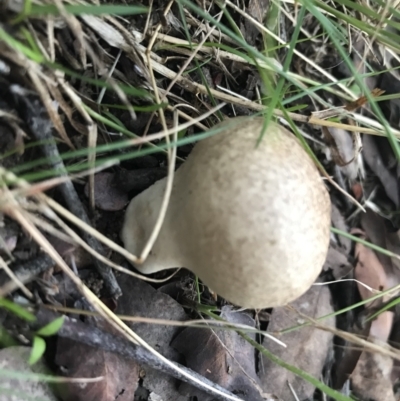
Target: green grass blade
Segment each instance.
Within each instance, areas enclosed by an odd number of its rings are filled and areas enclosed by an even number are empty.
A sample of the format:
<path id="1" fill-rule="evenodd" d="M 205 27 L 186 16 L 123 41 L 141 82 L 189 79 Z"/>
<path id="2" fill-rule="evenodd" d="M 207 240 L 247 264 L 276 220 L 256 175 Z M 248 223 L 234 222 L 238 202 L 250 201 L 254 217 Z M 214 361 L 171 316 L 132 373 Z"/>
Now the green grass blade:
<path id="1" fill-rule="evenodd" d="M 134 15 L 147 13 L 149 11 L 148 7 L 140 6 L 116 5 L 108 5 L 105 4 L 101 5 L 63 5 L 67 13 L 75 15 L 87 14 L 88 15 L 108 15 L 112 14 L 117 15 Z M 30 10 L 28 16 L 56 15 L 60 15 L 59 9 L 54 5 L 32 5 Z"/>

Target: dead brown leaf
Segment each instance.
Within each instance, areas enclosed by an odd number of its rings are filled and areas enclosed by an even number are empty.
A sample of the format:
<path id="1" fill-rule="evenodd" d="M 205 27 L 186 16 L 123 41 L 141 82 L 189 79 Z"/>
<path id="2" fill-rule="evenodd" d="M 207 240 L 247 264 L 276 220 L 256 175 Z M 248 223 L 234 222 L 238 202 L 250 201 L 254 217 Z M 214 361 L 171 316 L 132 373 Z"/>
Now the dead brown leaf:
<path id="1" fill-rule="evenodd" d="M 397 254 L 400 255 L 400 232 L 398 229 L 397 231 L 391 232 L 387 232 L 386 235 L 386 242 L 387 250 L 388 250 Z M 390 260 L 392 261 L 393 271 L 394 275 L 398 276 L 400 273 L 400 260 L 394 258 Z"/>
<path id="2" fill-rule="evenodd" d="M 79 343 L 69 339 L 60 337 L 57 344 L 57 349 L 55 361 L 65 375 L 76 378 L 83 377 L 93 378 L 103 376 L 104 380 L 92 383 L 86 383 L 83 387 L 81 383 L 66 383 L 65 388 L 62 395 L 63 401 L 132 401 L 135 392 L 138 385 L 139 375 L 139 367 L 134 361 L 122 358 L 120 355 L 108 352 Z M 100 326 L 103 329 L 113 332 L 112 328 L 98 319 L 89 318 L 93 324 L 96 320 L 96 326 Z"/>
<path id="3" fill-rule="evenodd" d="M 345 106 L 345 109 L 349 111 L 354 111 L 368 103 L 368 100 L 366 96 L 362 96 L 357 99 L 356 100 L 349 103 Z M 378 88 L 374 88 L 371 92 L 370 94 L 375 98 L 380 96 L 385 93 L 385 91 Z"/>
<path id="4" fill-rule="evenodd" d="M 255 354 L 252 346 L 233 330 L 187 328 L 173 341 L 173 345 L 185 358 L 187 366 L 230 391 L 249 401 L 262 400 L 259 389 L 260 383 L 255 371 Z M 220 316 L 229 322 L 244 324 L 254 327 L 254 321 L 247 313 L 233 311 L 228 307 L 224 307 Z M 190 396 L 194 396 L 203 401 L 212 400 L 213 398 L 186 384 L 180 386 L 180 393 Z"/>
<path id="5" fill-rule="evenodd" d="M 377 401 L 391 401 L 395 399 L 393 391 L 391 378 L 393 366 L 393 358 L 377 353 L 371 353 L 363 351 L 351 376 L 353 391 L 364 399 L 373 399 Z M 390 288 L 397 284 L 399 274 L 393 266 L 393 260 L 386 255 L 378 254 L 358 242 L 355 247 L 355 254 L 357 261 L 355 269 L 355 278 L 375 290 L 382 291 Z M 400 249 L 398 238 L 388 231 L 388 223 L 381 217 L 369 209 L 362 217 L 361 223 L 371 241 L 376 244 L 389 250 L 388 243 L 392 249 Z M 378 315 L 370 324 L 369 333 L 369 339 L 383 347 L 387 346 L 387 342 L 393 327 L 394 313 L 389 310 Z M 385 302 L 386 296 L 365 305 L 367 309 L 377 310 Z M 357 283 L 361 298 L 366 299 L 373 295 L 372 291 Z"/>
<path id="6" fill-rule="evenodd" d="M 377 256 L 373 250 L 359 243 L 357 243 L 355 247 L 355 254 L 357 261 L 355 269 L 355 279 L 373 289 L 380 291 L 388 288 L 387 285 L 388 278 L 386 274 L 383 266 L 380 262 Z M 369 289 L 359 283 L 357 283 L 358 288 L 362 299 L 370 298 L 374 293 Z M 367 304 L 367 306 L 372 306 L 371 304 Z"/>
<path id="7" fill-rule="evenodd" d="M 119 298 L 116 313 L 121 315 L 138 316 L 161 319 L 183 321 L 188 319 L 181 305 L 179 304 L 169 296 L 155 289 L 144 281 L 125 275 L 120 275 L 117 279 L 123 293 L 123 296 Z M 177 335 L 179 328 L 172 326 L 157 325 L 144 323 L 126 323 L 142 338 L 164 356 L 173 361 L 179 361 L 179 355 L 170 345 L 173 338 Z M 148 366 L 140 366 L 142 385 L 155 397 L 159 397 L 164 401 L 187 401 L 186 397 L 181 396 L 177 390 L 178 385 L 177 380 L 168 375 L 147 367 Z"/>
<path id="8" fill-rule="evenodd" d="M 339 354 L 334 366 L 332 374 L 333 378 L 333 385 L 336 390 L 341 390 L 346 382 L 354 371 L 357 365 L 361 355 L 363 351 L 360 347 L 356 347 L 349 342 L 345 342 L 345 344 L 342 353 Z M 367 338 L 371 325 L 371 321 L 361 326 L 355 323 L 349 330 L 351 333 L 361 337 L 362 338 Z"/>
<path id="9" fill-rule="evenodd" d="M 348 224 L 346 222 L 344 217 L 340 211 L 333 202 L 332 204 L 331 209 L 331 219 L 333 227 L 345 232 L 348 232 L 349 230 Z M 352 241 L 344 236 L 337 236 L 336 238 L 340 247 L 344 249 L 346 255 L 348 256 L 352 249 Z"/>
<path id="10" fill-rule="evenodd" d="M 344 106 L 328 108 L 329 109 L 320 110 L 312 112 L 308 122 L 311 124 L 317 123 L 317 120 L 325 120 L 343 114 L 344 111 L 354 111 L 361 107 L 365 106 L 368 101 L 366 96 L 362 96 L 355 100 L 356 101 L 351 102 Z M 386 92 L 378 88 L 376 88 L 371 91 L 371 95 L 376 98 Z"/>
<path id="11" fill-rule="evenodd" d="M 390 345 L 398 349 L 400 348 L 400 321 L 398 317 L 399 314 L 397 309 L 396 309 L 393 327 L 392 332 L 390 338 Z M 400 361 L 394 359 L 394 363 L 391 376 L 392 384 L 397 386 L 400 381 Z"/>
<path id="12" fill-rule="evenodd" d="M 128 198 L 127 192 L 123 191 L 116 185 L 115 178 L 114 174 L 109 172 L 100 172 L 94 176 L 94 189 L 95 205 L 98 209 L 106 211 L 117 211 L 121 210 L 126 206 L 129 201 L 129 196 Z M 89 197 L 89 186 L 88 183 L 85 187 L 85 195 Z"/>
<path id="13" fill-rule="evenodd" d="M 323 269 L 327 271 L 331 270 L 332 275 L 336 280 L 341 279 L 346 276 L 352 271 L 353 267 L 349 262 L 347 257 L 344 251 L 341 247 L 336 246 L 335 244 L 331 243 L 328 252 L 327 257 Z"/>
<path id="14" fill-rule="evenodd" d="M 347 131 L 334 127 L 324 127 L 323 125 L 322 130 L 326 142 L 330 149 L 334 163 L 340 167 L 342 172 L 351 180 L 356 180 L 358 173 L 358 167 L 357 160 L 361 149 L 358 143 L 356 133 L 351 134 Z"/>
<path id="15" fill-rule="evenodd" d="M 363 135 L 363 153 L 364 159 L 371 169 L 379 179 L 388 197 L 398 209 L 399 205 L 399 192 L 398 181 L 396 176 L 389 166 L 390 153 L 388 152 L 384 154 L 380 152 L 379 145 L 383 140 L 387 142 L 387 138 L 376 138 L 372 135 Z"/>
<path id="16" fill-rule="evenodd" d="M 270 0 L 250 0 L 246 11 L 250 16 L 254 18 L 257 22 L 262 23 L 264 19 L 269 6 Z M 248 18 L 244 19 L 244 24 L 241 24 L 241 30 L 246 41 L 248 43 L 251 45 L 255 45 L 257 36 L 260 35 L 260 31 Z"/>
<path id="17" fill-rule="evenodd" d="M 265 337 L 263 344 L 268 350 L 281 359 L 305 371 L 319 380 L 324 365 L 331 354 L 333 334 L 328 332 L 319 330 L 311 326 L 307 326 L 281 335 L 277 338 L 287 344 L 286 349 Z M 287 307 L 280 307 L 273 310 L 267 331 L 273 334 L 285 329 L 298 325 L 304 321 L 296 311 L 314 319 L 333 312 L 330 290 L 327 286 L 313 286 L 308 292 Z M 293 400 L 293 395 L 288 385 L 289 382 L 299 399 L 303 400 L 313 396 L 314 386 L 287 370 L 275 364 L 266 357 L 262 357 L 259 369 L 259 374 L 264 392 L 271 393 L 284 400 Z M 335 327 L 335 317 L 323 320 L 324 325 Z"/>
<path id="18" fill-rule="evenodd" d="M 355 248 L 355 255 L 357 262 L 354 273 L 355 279 L 359 281 L 357 284 L 360 295 L 363 300 L 370 298 L 374 293 L 369 289 L 360 283 L 362 283 L 374 290 L 383 291 L 393 287 L 396 283 L 396 275 L 393 274 L 392 262 L 390 258 L 383 255 L 378 256 L 372 249 L 366 247 L 360 243 L 356 243 Z M 388 340 L 392 328 L 393 320 L 393 312 L 388 311 L 381 314 L 371 323 L 370 336 L 385 342 Z M 370 210 L 363 218 L 364 225 L 371 231 L 371 227 L 375 227 L 374 236 L 381 234 L 379 242 L 385 242 L 385 227 L 381 218 Z M 365 308 L 378 308 L 388 297 L 383 297 L 367 304 Z"/>
<path id="19" fill-rule="evenodd" d="M 370 242 L 390 251 L 398 253 L 400 249 L 400 240 L 398 236 L 398 232 L 393 230 L 390 226 L 390 222 L 367 208 L 367 212 L 362 215 L 361 222 L 362 227 L 365 231 L 366 235 Z M 379 268 L 376 264 L 372 274 L 378 274 L 376 269 L 382 269 L 386 277 L 384 279 L 382 271 L 379 274 L 384 285 L 384 289 L 390 288 L 396 285 L 400 282 L 400 270 L 398 269 L 399 261 L 398 261 L 383 254 L 374 252 L 375 256 L 374 259 L 378 259 L 381 265 Z M 356 257 L 358 252 L 362 248 L 358 246 L 355 251 Z M 371 255 L 370 250 L 367 255 Z M 375 290 L 380 288 L 375 286 Z"/>
<path id="20" fill-rule="evenodd" d="M 367 399 L 377 401 L 395 401 L 391 379 L 391 375 L 393 364 L 392 358 L 378 353 L 368 353 L 364 351 L 362 354 L 355 370 L 351 376 L 353 394 L 363 399 Z M 385 347 L 385 343 L 378 340 L 371 340 L 379 344 Z"/>
<path id="21" fill-rule="evenodd" d="M 58 104 L 60 108 L 64 113 L 71 124 L 75 130 L 80 133 L 85 137 L 88 135 L 88 130 L 86 126 L 80 123 L 77 119 L 73 117 L 73 109 L 65 100 L 58 86 L 56 86 L 46 83 L 47 87 L 53 98 Z"/>

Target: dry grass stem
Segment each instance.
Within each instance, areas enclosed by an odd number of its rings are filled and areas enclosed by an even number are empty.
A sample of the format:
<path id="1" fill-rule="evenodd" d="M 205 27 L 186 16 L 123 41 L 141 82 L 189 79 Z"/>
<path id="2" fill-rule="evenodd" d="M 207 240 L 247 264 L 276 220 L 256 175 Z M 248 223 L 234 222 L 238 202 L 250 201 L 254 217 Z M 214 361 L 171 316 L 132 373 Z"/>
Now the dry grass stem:
<path id="1" fill-rule="evenodd" d="M 5 272 L 12 281 L 16 284 L 16 288 L 19 288 L 28 299 L 33 299 L 33 294 L 26 287 L 18 278 L 8 266 L 7 264 L 1 256 L 0 258 L 0 271 L 4 269 Z M 1 294 L 1 290 L 0 292 L 0 296 L 2 297 L 8 295 L 6 294 Z"/>
<path id="2" fill-rule="evenodd" d="M 135 333 L 110 310 L 89 288 L 85 286 L 81 280 L 69 267 L 44 236 L 26 216 L 15 200 L 13 207 L 6 209 L 5 212 L 27 230 L 32 237 L 55 262 L 77 287 L 81 293 L 101 316 L 108 321 L 111 326 L 120 333 L 128 340 L 136 344 L 139 344 L 161 360 L 166 365 L 172 369 L 180 372 L 180 374 L 188 379 L 192 382 L 196 382 L 198 386 L 205 388 L 214 393 L 236 401 L 244 401 L 239 398 L 227 395 L 194 378 L 189 374 L 178 367 L 172 362 L 160 354 L 150 346 L 141 338 Z"/>

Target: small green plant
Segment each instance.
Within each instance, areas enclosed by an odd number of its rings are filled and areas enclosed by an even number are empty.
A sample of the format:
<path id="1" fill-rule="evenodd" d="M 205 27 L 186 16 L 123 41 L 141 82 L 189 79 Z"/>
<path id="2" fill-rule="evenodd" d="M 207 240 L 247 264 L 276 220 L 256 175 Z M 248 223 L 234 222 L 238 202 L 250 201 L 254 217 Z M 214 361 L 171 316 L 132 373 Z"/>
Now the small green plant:
<path id="1" fill-rule="evenodd" d="M 46 343 L 43 337 L 47 337 L 55 335 L 63 325 L 65 317 L 61 316 L 36 331 L 33 337 L 31 354 L 28 362 L 31 365 L 35 364 L 43 355 L 46 349 Z M 3 308 L 25 321 L 32 323 L 36 321 L 36 317 L 24 307 L 4 298 L 0 298 L 0 308 Z M 6 345 L 10 345 L 10 337 L 7 335 L 7 342 L 1 342 Z M 6 332 L 1 332 L 1 339 L 5 338 Z"/>
<path id="2" fill-rule="evenodd" d="M 43 355 L 47 346 L 43 337 L 47 337 L 55 335 L 59 331 L 62 326 L 64 322 L 64 318 L 63 315 L 44 326 L 36 332 L 33 338 L 32 345 L 32 349 L 31 354 L 29 360 L 29 364 L 32 365 L 36 363 Z"/>

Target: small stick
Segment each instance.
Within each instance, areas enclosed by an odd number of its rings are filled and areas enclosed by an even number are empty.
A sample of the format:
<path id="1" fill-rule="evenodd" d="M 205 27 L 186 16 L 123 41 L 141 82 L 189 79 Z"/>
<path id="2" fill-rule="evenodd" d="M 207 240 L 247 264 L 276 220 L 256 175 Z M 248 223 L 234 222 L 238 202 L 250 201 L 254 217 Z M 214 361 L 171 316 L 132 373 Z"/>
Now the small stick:
<path id="1" fill-rule="evenodd" d="M 53 169 L 59 172 L 59 176 L 69 177 L 61 158 L 55 141 L 52 134 L 52 123 L 48 118 L 42 105 L 37 98 L 30 100 L 31 96 L 24 96 L 14 90 L 14 94 L 22 107 L 20 109 L 24 116 L 24 120 L 29 127 L 31 132 L 36 138 L 42 142 L 42 148 L 43 152 L 48 159 L 48 162 Z M 90 221 L 82 205 L 78 195 L 71 181 L 72 180 L 68 180 L 58 186 L 59 191 L 60 191 L 71 212 L 81 220 L 90 225 Z M 122 293 L 111 268 L 102 263 L 94 257 L 93 259 L 94 265 L 104 281 L 105 287 L 111 297 L 118 298 Z M 82 230 L 82 236 L 89 246 L 101 254 L 104 254 L 102 244 L 86 232 Z"/>
<path id="2" fill-rule="evenodd" d="M 13 273 L 16 277 L 22 284 L 26 284 L 32 281 L 40 274 L 44 272 L 54 266 L 55 264 L 51 257 L 46 254 L 41 254 L 33 259 L 29 259 L 29 260 L 14 267 L 13 268 Z M 14 280 L 10 280 L 8 276 L 5 272 L 0 272 L 0 297 L 4 297 L 6 296 L 18 288 L 18 284 Z"/>
<path id="3" fill-rule="evenodd" d="M 151 368 L 167 374 L 179 380 L 184 381 L 202 390 L 217 399 L 226 401 L 231 400 L 243 401 L 219 385 L 214 383 L 196 372 L 177 363 L 173 363 L 178 367 L 192 377 L 220 392 L 216 393 L 205 387 L 201 386 L 195 381 L 190 380 L 187 376 L 182 375 L 177 369 L 173 369 L 144 348 L 136 345 L 122 338 L 93 326 L 65 316 L 63 325 L 56 335 L 63 338 L 67 338 L 87 345 L 118 354 L 126 358 L 134 360 Z M 42 327 L 60 316 L 60 315 L 40 307 L 36 315 L 37 319 L 34 323 L 35 327 Z M 220 394 L 225 393 L 226 397 Z"/>

